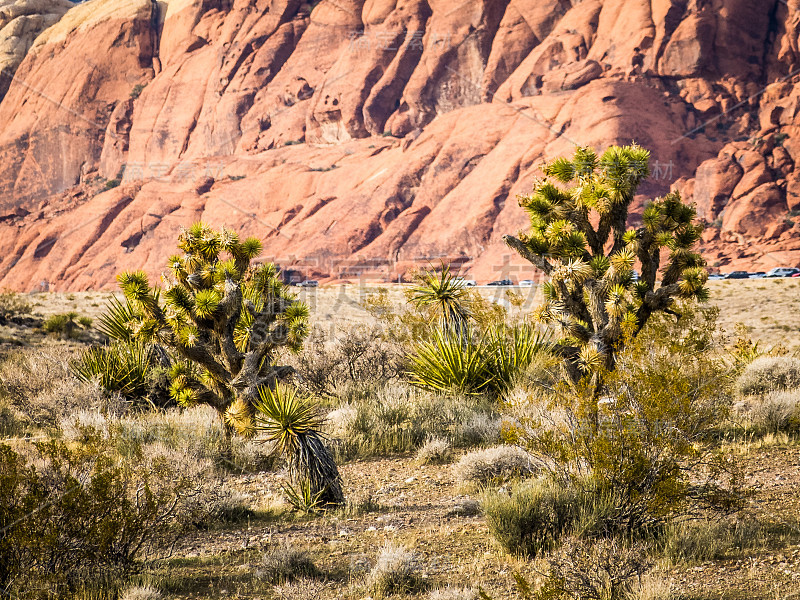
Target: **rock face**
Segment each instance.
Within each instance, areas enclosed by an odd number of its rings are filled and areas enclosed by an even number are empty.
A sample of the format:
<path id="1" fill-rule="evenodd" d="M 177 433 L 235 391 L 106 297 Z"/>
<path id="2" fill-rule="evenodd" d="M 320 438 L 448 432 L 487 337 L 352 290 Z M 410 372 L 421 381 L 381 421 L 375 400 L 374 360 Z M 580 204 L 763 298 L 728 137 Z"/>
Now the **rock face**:
<path id="1" fill-rule="evenodd" d="M 265 256 L 308 276 L 352 279 L 367 272 L 394 279 L 414 266 L 446 259 L 462 264 L 476 279 L 536 277 L 502 242 L 502 235 L 526 226 L 515 196 L 529 190 L 543 160 L 570 153 L 576 145 L 602 147 L 634 140 L 652 150 L 652 172 L 640 200 L 677 188 L 697 204 L 699 213 L 710 225 L 703 242 L 712 266 L 800 264 L 800 169 L 800 123 L 794 124 L 800 105 L 800 5 L 793 1 L 704 0 L 326 0 L 312 5 L 294 0 L 90 0 L 70 8 L 67 0 L 18 0 L 0 7 L 0 56 L 21 57 L 0 106 L 0 286 L 28 290 L 47 280 L 54 289 L 112 288 L 121 268 L 140 268 L 158 276 L 181 228 L 199 218 L 265 239 Z"/>

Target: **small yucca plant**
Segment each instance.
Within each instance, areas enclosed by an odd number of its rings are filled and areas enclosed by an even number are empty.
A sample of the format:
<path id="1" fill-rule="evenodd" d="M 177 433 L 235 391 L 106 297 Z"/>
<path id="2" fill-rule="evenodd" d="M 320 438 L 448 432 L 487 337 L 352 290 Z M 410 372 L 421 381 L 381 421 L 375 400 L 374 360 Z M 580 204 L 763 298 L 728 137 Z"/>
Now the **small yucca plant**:
<path id="1" fill-rule="evenodd" d="M 451 273 L 449 265 L 443 265 L 439 271 L 429 270 L 423 272 L 418 276 L 419 284 L 410 290 L 409 298 L 413 304 L 421 308 L 430 309 L 430 318 L 438 322 L 444 337 L 454 337 L 465 340 L 468 333 L 467 328 L 471 314 L 469 309 L 468 292 L 464 280 Z"/>
<path id="2" fill-rule="evenodd" d="M 413 384 L 435 391 L 457 393 L 470 395 L 484 392 L 497 377 L 491 368 L 491 355 L 489 339 L 485 334 L 473 342 L 470 332 L 466 329 L 464 341 L 461 337 L 449 336 L 439 330 L 433 330 L 430 340 L 418 343 L 410 357 L 409 372 Z"/>
<path id="3" fill-rule="evenodd" d="M 292 482 L 295 486 L 288 495 L 290 500 L 297 499 L 297 505 L 313 509 L 317 506 L 340 505 L 344 500 L 338 469 L 321 431 L 324 420 L 316 403 L 298 394 L 296 389 L 279 383 L 274 389 L 263 387 L 259 390 L 259 399 L 254 403 L 255 411 L 254 430 L 264 437 L 265 442 L 274 444 L 275 452 L 286 457 Z"/>
<path id="4" fill-rule="evenodd" d="M 115 343 L 109 346 L 94 346 L 83 352 L 71 365 L 72 370 L 81 381 L 96 382 L 108 392 L 117 393 L 130 399 L 144 398 L 148 390 L 148 376 L 154 361 L 153 347 L 142 343 L 133 342 L 129 344 Z"/>

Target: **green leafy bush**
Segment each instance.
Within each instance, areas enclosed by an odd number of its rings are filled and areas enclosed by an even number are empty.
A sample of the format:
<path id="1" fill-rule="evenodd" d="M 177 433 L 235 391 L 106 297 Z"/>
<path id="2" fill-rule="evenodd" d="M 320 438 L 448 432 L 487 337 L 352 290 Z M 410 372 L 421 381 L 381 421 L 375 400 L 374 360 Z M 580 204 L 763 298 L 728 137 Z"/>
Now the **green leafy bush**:
<path id="1" fill-rule="evenodd" d="M 107 392 L 120 394 L 131 399 L 145 398 L 149 390 L 149 377 L 154 361 L 153 347 L 148 344 L 133 342 L 128 344 L 118 343 L 107 346 L 97 346 L 87 349 L 72 364 L 72 370 L 81 381 L 98 383 Z"/>
<path id="2" fill-rule="evenodd" d="M 79 316 L 75 311 L 66 313 L 53 315 L 47 318 L 43 324 L 42 327 L 45 332 L 52 335 L 58 336 L 64 339 L 80 339 L 91 326 L 93 320 L 88 317 Z"/>
<path id="3" fill-rule="evenodd" d="M 66 591 L 77 583 L 131 571 L 138 559 L 156 554 L 168 548 L 197 516 L 187 502 L 195 492 L 192 482 L 179 471 L 169 470 L 163 462 L 150 462 L 145 469 L 117 463 L 105 454 L 99 439 L 93 439 L 91 444 L 70 448 L 59 442 L 40 443 L 36 447 L 37 467 L 31 466 L 7 445 L 0 445 L 0 589 L 15 596 L 44 589 L 57 593 Z"/>

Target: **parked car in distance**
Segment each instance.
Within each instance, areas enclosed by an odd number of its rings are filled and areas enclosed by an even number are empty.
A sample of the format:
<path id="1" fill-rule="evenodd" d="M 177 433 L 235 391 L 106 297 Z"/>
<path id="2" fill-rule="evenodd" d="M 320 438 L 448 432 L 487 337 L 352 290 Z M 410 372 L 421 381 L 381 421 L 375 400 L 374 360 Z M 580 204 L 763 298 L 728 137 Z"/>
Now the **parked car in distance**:
<path id="1" fill-rule="evenodd" d="M 800 273 L 800 269 L 791 267 L 778 267 L 772 269 L 765 274 L 765 277 L 770 278 L 790 277 L 798 273 Z"/>
<path id="2" fill-rule="evenodd" d="M 734 271 L 728 273 L 724 275 L 724 279 L 748 279 L 750 274 L 746 271 Z"/>
<path id="3" fill-rule="evenodd" d="M 532 287 L 536 284 L 533 280 L 529 280 L 528 279 L 524 280 L 521 280 L 518 285 L 520 287 Z"/>
<path id="4" fill-rule="evenodd" d="M 720 273 L 711 273 L 713 274 L 709 274 L 708 279 L 711 280 L 720 280 L 725 279 L 724 275 Z"/>
<path id="5" fill-rule="evenodd" d="M 506 279 L 502 279 L 504 280 L 499 280 L 493 281 L 488 283 L 487 286 L 512 286 L 513 284 L 512 280 Z"/>
<path id="6" fill-rule="evenodd" d="M 462 282 L 464 287 L 473 287 L 477 285 L 475 280 L 467 279 L 465 279 L 461 277 L 455 277 L 454 280 L 456 282 Z"/>
<path id="7" fill-rule="evenodd" d="M 757 272 L 754 272 L 750 274 L 749 278 L 756 279 L 765 277 L 766 273 L 761 271 Z"/>
<path id="8" fill-rule="evenodd" d="M 302 287 L 318 287 L 319 284 L 317 280 L 305 280 L 297 284 L 297 286 Z"/>

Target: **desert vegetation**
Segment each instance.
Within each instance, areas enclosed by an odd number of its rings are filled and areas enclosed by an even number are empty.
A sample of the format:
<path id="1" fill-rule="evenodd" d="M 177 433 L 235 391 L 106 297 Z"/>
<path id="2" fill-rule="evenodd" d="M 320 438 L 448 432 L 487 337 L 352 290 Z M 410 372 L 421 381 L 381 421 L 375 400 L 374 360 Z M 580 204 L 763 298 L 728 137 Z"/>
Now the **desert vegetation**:
<path id="1" fill-rule="evenodd" d="M 673 194 L 647 204 L 639 228 L 626 226 L 630 201 L 648 172 L 648 153 L 635 145 L 596 155 L 587 149 L 545 167 L 545 179 L 520 201 L 531 217 L 530 231 L 507 237 L 509 245 L 550 276 L 532 295 L 471 289 L 448 265 L 430 265 L 410 286 L 364 290 L 356 305 L 357 319 L 337 322 L 282 283 L 276 267 L 260 260 L 260 241 L 198 223 L 184 230 L 160 285 L 138 272 L 119 274 L 121 294 L 101 299 L 87 295 L 40 312 L 41 295 L 1 294 L 1 319 L 31 336 L 3 344 L 0 371 L 0 591 L 14 598 L 251 598 L 610 599 L 783 597 L 794 590 L 800 540 L 795 467 L 800 420 L 800 359 L 783 343 L 752 340 L 746 325 L 728 331 L 720 324 L 737 320 L 724 301 L 725 287 L 707 284 L 702 258 L 692 250 L 700 232 L 692 209 Z"/>

